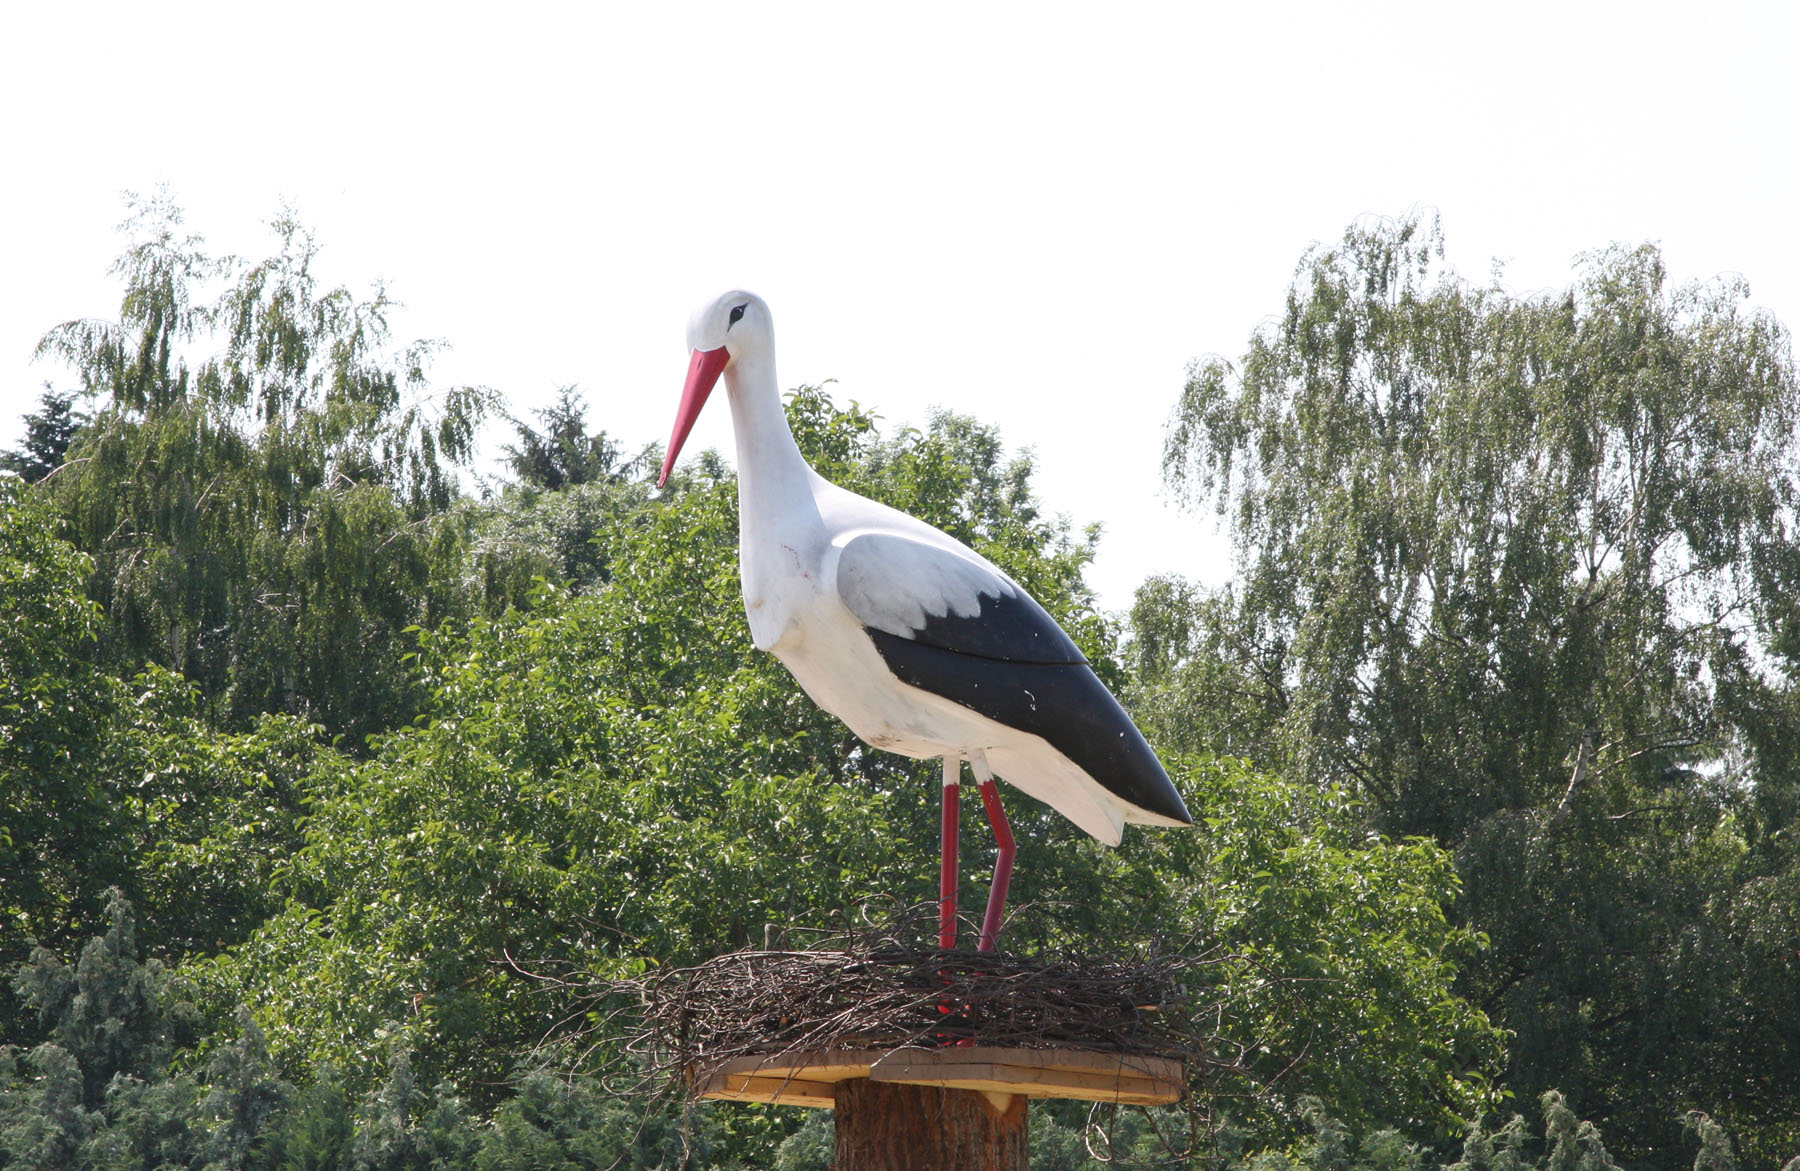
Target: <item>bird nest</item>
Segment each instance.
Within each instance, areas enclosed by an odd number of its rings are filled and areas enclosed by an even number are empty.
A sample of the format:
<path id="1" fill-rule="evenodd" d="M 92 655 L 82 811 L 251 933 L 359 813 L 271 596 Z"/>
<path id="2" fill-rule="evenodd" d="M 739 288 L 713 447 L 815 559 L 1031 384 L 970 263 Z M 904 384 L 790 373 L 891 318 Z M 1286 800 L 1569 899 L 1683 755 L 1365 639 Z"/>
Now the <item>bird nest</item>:
<path id="1" fill-rule="evenodd" d="M 660 970 L 628 984 L 640 1007 L 626 1045 L 647 1069 L 681 1082 L 696 1068 L 716 1068 L 739 1058 L 765 1059 L 911 1047 L 979 1046 L 1012 1049 L 1051 1049 L 1179 1060 L 1193 1079 L 1207 1080 L 1239 1067 L 1240 1048 L 1221 1039 L 1225 969 L 1235 958 L 1217 948 L 1149 951 L 1129 959 L 946 951 L 909 942 L 903 930 L 821 940 L 805 950 L 754 948 L 735 951 L 690 967 Z"/>

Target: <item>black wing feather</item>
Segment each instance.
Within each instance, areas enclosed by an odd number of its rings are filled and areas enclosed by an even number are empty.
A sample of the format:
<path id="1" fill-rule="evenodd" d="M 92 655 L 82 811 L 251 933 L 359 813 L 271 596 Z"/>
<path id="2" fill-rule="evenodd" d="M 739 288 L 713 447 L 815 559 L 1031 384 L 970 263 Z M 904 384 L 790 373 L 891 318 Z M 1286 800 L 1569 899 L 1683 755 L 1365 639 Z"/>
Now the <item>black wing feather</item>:
<path id="1" fill-rule="evenodd" d="M 1084 664 L 1088 661 L 1064 630 L 1022 588 L 1009 595 L 981 594 L 979 615 L 973 618 L 927 615 L 922 628 L 913 631 L 912 640 L 958 654 L 1009 662 L 1041 664 Z"/>
<path id="2" fill-rule="evenodd" d="M 938 627 L 935 638 L 906 638 L 865 627 L 884 661 L 901 681 L 956 702 L 1006 726 L 1041 737 L 1116 796 L 1144 810 L 1191 824 L 1190 814 L 1157 757 L 1126 712 L 1085 661 L 1026 661 L 957 651 L 954 647 L 987 645 L 973 627 L 986 619 L 988 598 L 984 597 L 981 619 L 931 619 Z M 1044 620 L 1073 648 L 1066 635 L 1045 615 Z"/>

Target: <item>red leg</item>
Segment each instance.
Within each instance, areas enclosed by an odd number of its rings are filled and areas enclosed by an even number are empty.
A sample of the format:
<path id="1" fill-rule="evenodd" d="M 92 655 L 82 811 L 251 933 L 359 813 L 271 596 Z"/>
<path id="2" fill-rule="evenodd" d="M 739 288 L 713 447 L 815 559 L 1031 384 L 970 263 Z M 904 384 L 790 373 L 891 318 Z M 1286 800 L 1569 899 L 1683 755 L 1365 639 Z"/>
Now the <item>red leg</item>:
<path id="1" fill-rule="evenodd" d="M 946 756 L 943 762 L 942 857 L 940 885 L 939 947 L 946 951 L 955 949 L 957 932 L 957 887 L 961 759 L 957 756 Z"/>
<path id="2" fill-rule="evenodd" d="M 979 780 L 979 788 L 991 824 L 994 830 L 998 851 L 992 888 L 984 917 L 979 950 L 985 952 L 994 950 L 1002 921 L 1016 849 L 1010 826 L 1002 807 L 997 786 L 981 754 L 975 754 L 970 762 Z"/>

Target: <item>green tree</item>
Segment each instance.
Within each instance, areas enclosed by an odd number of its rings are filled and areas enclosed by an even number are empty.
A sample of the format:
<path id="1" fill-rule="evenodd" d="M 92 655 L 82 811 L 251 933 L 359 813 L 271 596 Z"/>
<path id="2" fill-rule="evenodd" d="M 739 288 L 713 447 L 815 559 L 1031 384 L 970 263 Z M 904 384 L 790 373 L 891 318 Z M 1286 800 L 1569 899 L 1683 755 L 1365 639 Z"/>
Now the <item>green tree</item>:
<path id="1" fill-rule="evenodd" d="M 181 234 L 181 213 L 161 195 L 134 202 L 126 227 L 135 241 L 113 268 L 125 284 L 118 321 L 75 319 L 46 333 L 38 352 L 67 362 L 100 406 L 73 446 L 67 471 L 46 481 L 48 496 L 75 544 L 96 559 L 90 593 L 105 607 L 102 650 L 125 674 L 148 662 L 177 670 L 196 684 L 219 719 L 240 726 L 271 710 L 298 715 L 354 737 L 411 717 L 416 699 L 405 689 L 403 628 L 415 622 L 437 623 L 464 603 L 453 567 L 462 561 L 462 532 L 448 515 L 490 393 L 468 387 L 433 394 L 426 381 L 427 343 L 386 351 L 390 300 L 383 289 L 360 301 L 343 288 L 320 289 L 312 271 L 318 245 L 289 214 L 274 220 L 278 252 L 257 264 L 208 256 L 199 238 Z"/>
<path id="2" fill-rule="evenodd" d="M 1266 1144 L 1288 1135 L 1300 1097 L 1317 1097 L 1337 1120 L 1362 1131 L 1391 1127 L 1417 1142 L 1442 1142 L 1494 1104 L 1490 1079 L 1503 1062 L 1501 1035 L 1455 988 L 1458 973 L 1480 957 L 1482 940 L 1448 918 L 1459 887 L 1452 857 L 1423 839 L 1386 840 L 1368 832 L 1364 811 L 1343 789 L 1320 791 L 1255 770 L 1239 759 L 1165 753 L 1201 821 L 1193 834 L 1145 834 L 1131 849 L 1100 857 L 1112 931 L 1185 932 L 1214 941 L 1229 956 L 1216 976 L 1224 1005 L 1220 1040 L 1236 1047 L 1255 1082 L 1222 1084 L 1219 1108 Z"/>
<path id="3" fill-rule="evenodd" d="M 1578 281 L 1564 292 L 1519 296 L 1444 271 L 1436 225 L 1412 219 L 1358 226 L 1301 261 L 1283 313 L 1254 337 L 1241 363 L 1197 362 L 1176 408 L 1164 457 L 1170 483 L 1228 518 L 1239 553 L 1239 580 L 1217 593 L 1162 580 L 1141 591 L 1132 620 L 1146 721 L 1167 742 L 1226 746 L 1317 786 L 1340 786 L 1363 797 L 1384 833 L 1428 835 L 1455 849 L 1462 876 L 1461 918 L 1493 941 L 1463 986 L 1512 1032 L 1510 1086 L 1524 1097 L 1558 1085 L 1636 1158 L 1675 1149 L 1670 1120 L 1699 1105 L 1720 1115 L 1767 1159 L 1798 1134 L 1774 1103 L 1800 1096 L 1795 916 L 1768 902 L 1773 890 L 1793 890 L 1800 784 L 1795 656 L 1800 625 L 1800 551 L 1791 530 L 1800 479 L 1800 395 L 1786 330 L 1766 314 L 1746 311 L 1741 281 L 1670 288 L 1656 249 L 1615 247 L 1585 257 Z"/>
<path id="4" fill-rule="evenodd" d="M 294 1089 L 286 1110 L 274 1117 L 260 1135 L 257 1147 L 257 1165 L 276 1171 L 332 1171 L 350 1165 L 350 1153 L 356 1134 L 353 1102 L 328 1067 L 311 1071 L 312 1077 Z"/>
<path id="5" fill-rule="evenodd" d="M 511 418 L 520 442 L 505 449 L 515 480 L 496 499 L 472 508 L 474 535 L 468 579 L 478 582 L 490 616 L 526 602 L 541 579 L 581 592 L 606 584 L 612 572 L 611 555 L 618 543 L 605 532 L 644 512 L 654 494 L 645 453 L 633 459 L 622 459 L 618 444 L 604 432 L 588 433 L 585 404 L 575 387 L 564 387 L 557 403 L 537 413 L 544 432 Z"/>
<path id="6" fill-rule="evenodd" d="M 173 1048 L 172 1024 L 164 1003 L 168 977 L 159 961 L 140 962 L 135 932 L 135 918 L 128 900 L 115 889 L 109 893 L 107 909 L 110 922 L 105 933 L 86 942 L 73 969 L 42 947 L 17 972 L 16 985 L 28 1003 L 49 1026 L 47 1042 L 70 1056 L 83 1075 L 82 1103 L 90 1108 L 102 1105 L 111 1080 L 121 1075 L 142 1079 L 161 1072 Z"/>
<path id="7" fill-rule="evenodd" d="M 129 883 L 128 831 L 105 765 L 106 749 L 124 689 L 92 664 L 94 640 L 100 624 L 98 608 L 83 595 L 92 562 L 55 535 L 54 519 L 29 505 L 19 481 L 0 476 L 0 596 L 5 599 L 6 620 L 0 624 L 0 963 L 7 970 L 24 960 L 36 940 L 58 947 L 71 945 L 102 918 L 101 894 L 109 884 Z M 0 991 L 0 1023 L 9 1039 L 20 1039 L 26 1018 L 7 981 Z"/>
<path id="8" fill-rule="evenodd" d="M 606 480 L 624 480 L 631 469 L 630 461 L 621 461 L 619 445 L 603 431 L 589 435 L 586 425 L 586 403 L 577 388 L 571 385 L 560 388 L 556 403 L 535 413 L 544 429 L 542 433 L 516 418 L 509 418 L 520 442 L 505 447 L 508 465 L 519 483 L 549 490 Z"/>
<path id="9" fill-rule="evenodd" d="M 289 716 L 264 715 L 246 732 L 222 732 L 209 727 L 193 689 L 174 674 L 152 667 L 133 680 L 132 701 L 114 727 L 108 749 L 115 777 L 113 797 L 131 831 L 129 888 L 144 917 L 148 938 L 165 954 L 181 958 L 212 953 L 240 940 L 282 907 L 272 876 L 301 840 L 306 780 L 320 757 L 335 759 L 319 728 Z"/>
<path id="10" fill-rule="evenodd" d="M 17 1165 L 55 1171 L 79 1168 L 82 1148 L 105 1123 L 99 1111 L 83 1106 L 83 1074 L 77 1062 L 65 1049 L 48 1042 L 33 1049 L 22 1064 L 10 1046 L 0 1050 L 0 1153 Z"/>
<path id="11" fill-rule="evenodd" d="M 54 952 L 73 952 L 94 930 L 111 930 L 116 920 L 106 893 L 114 887 L 148 912 L 153 945 L 177 956 L 214 950 L 242 937 L 274 910 L 268 872 L 294 842 L 300 809 L 296 780 L 319 745 L 317 731 L 287 717 L 267 717 L 247 734 L 216 734 L 197 717 L 188 686 L 171 673 L 153 668 L 125 682 L 94 663 L 99 608 L 83 595 L 92 562 L 54 534 L 54 517 L 25 498 L 17 480 L 0 481 L 0 589 L 8 601 L 9 620 L 0 631 L 0 966 L 22 964 L 37 943 Z M 8 1038 L 21 1042 L 37 1028 L 8 981 L 0 995 L 0 1019 Z"/>
<path id="12" fill-rule="evenodd" d="M 236 1171 L 251 1165 L 252 1158 L 272 1120 L 286 1107 L 292 1089 L 274 1075 L 263 1034 L 248 1011 L 240 1009 L 237 1015 L 238 1039 L 216 1047 L 208 1064 L 209 1087 L 197 1110 L 200 1116 L 210 1121 L 209 1131 L 199 1148 L 205 1171 Z"/>
<path id="13" fill-rule="evenodd" d="M 0 965 L 10 971 L 40 945 L 50 954 L 73 954 L 90 935 L 114 928 L 107 890 L 114 887 L 145 913 L 147 944 L 159 954 L 177 959 L 215 951 L 243 938 L 281 905 L 269 882 L 272 869 L 298 843 L 302 778 L 311 771 L 313 754 L 327 751 L 319 730 L 291 717 L 263 716 L 245 733 L 220 733 L 208 727 L 190 685 L 169 671 L 153 667 L 122 681 L 95 663 L 101 611 L 84 593 L 93 562 L 55 535 L 56 518 L 15 479 L 0 480 L 0 592 L 7 600 L 8 620 L 0 630 Z M 0 983 L 0 1034 L 19 1044 L 42 1032 L 40 1023 L 9 980 Z"/>
<path id="14" fill-rule="evenodd" d="M 175 979 L 159 961 L 140 959 L 134 914 L 128 900 L 116 890 L 109 892 L 105 933 L 86 940 L 73 967 L 43 947 L 16 968 L 15 986 L 44 1027 L 44 1039 L 20 1059 L 12 1045 L 0 1050 L 0 1165 L 101 1169 L 187 1165 L 203 1123 L 196 1109 L 200 1093 L 191 1080 L 170 1073 L 169 1061 L 183 1041 L 192 1039 L 191 1023 Z"/>
<path id="15" fill-rule="evenodd" d="M 28 483 L 37 483 L 62 466 L 68 449 L 79 430 L 87 421 L 86 415 L 74 408 L 75 395 L 46 388 L 40 399 L 40 411 L 23 416 L 27 432 L 20 448 L 0 453 L 0 471 L 13 471 Z"/>

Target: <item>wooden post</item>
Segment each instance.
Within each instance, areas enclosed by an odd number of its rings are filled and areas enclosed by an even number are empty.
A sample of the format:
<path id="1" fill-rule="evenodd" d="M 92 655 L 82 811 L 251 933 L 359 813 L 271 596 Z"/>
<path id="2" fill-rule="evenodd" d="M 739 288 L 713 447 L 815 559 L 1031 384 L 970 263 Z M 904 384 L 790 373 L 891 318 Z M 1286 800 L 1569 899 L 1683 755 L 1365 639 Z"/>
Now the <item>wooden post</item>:
<path id="1" fill-rule="evenodd" d="M 1100 1053 L 1083 1050 L 969 1046 L 903 1047 L 887 1049 L 786 1052 L 735 1057 L 713 1066 L 691 1066 L 688 1075 L 696 1097 L 835 1109 L 836 1171 L 1029 1171 L 1027 1099 L 1033 1097 L 1149 1105 L 1179 1102 L 1187 1085 L 1183 1062 L 1174 1058 Z"/>
<path id="2" fill-rule="evenodd" d="M 1028 1117 L 1026 1096 L 856 1078 L 837 1084 L 835 1104 L 836 1155 L 833 1171 L 1029 1171 Z"/>

